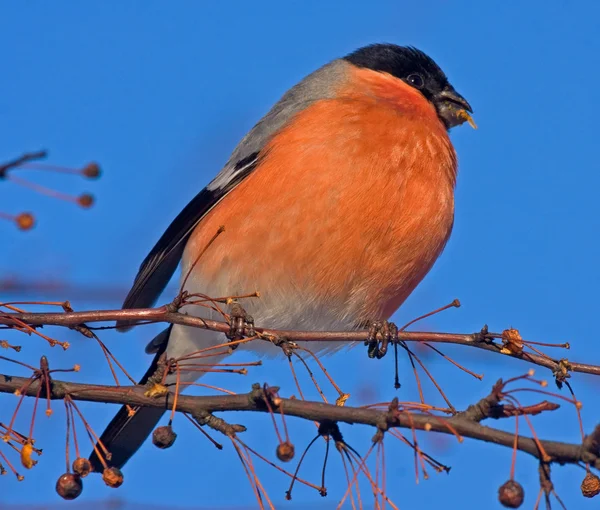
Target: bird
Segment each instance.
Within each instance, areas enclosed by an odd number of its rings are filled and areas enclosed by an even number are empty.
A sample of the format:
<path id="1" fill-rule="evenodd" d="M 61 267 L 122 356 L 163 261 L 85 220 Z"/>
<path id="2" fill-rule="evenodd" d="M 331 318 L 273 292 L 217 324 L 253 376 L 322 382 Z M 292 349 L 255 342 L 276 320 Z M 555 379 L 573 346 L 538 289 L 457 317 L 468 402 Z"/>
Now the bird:
<path id="1" fill-rule="evenodd" d="M 449 137 L 450 128 L 472 121 L 470 103 L 454 89 L 443 70 L 424 52 L 412 46 L 380 43 L 363 46 L 318 68 L 286 92 L 239 143 L 220 172 L 181 211 L 143 261 L 122 309 L 146 308 L 154 305 L 181 262 L 182 291 L 210 296 L 237 296 L 258 289 L 261 297 L 244 302 L 244 308 L 260 327 L 288 330 L 354 330 L 366 321 L 387 321 L 425 277 L 447 244 L 454 224 L 454 193 L 458 169 L 456 152 Z M 165 409 L 139 407 L 134 412 L 123 406 L 100 437 L 111 454 L 109 465 L 121 469 L 140 447 L 161 419 Z M 224 333 L 172 324 L 149 343 L 146 352 L 156 356 L 140 383 L 145 384 L 156 369 L 160 355 L 178 359 L 206 347 L 224 344 Z M 259 340 L 246 347 L 266 356 L 280 348 Z M 214 310 L 188 304 L 184 313 L 216 319 Z M 194 382 L 200 374 L 180 364 L 180 382 Z M 335 349 L 332 344 L 311 342 L 311 349 L 324 353 Z M 102 471 L 102 462 L 94 451 L 89 458 L 95 471 Z M 122 321 L 116 325 L 125 330 L 132 325 Z M 210 363 L 218 363 L 224 355 L 212 357 Z M 173 384 L 175 375 L 170 374 L 165 383 Z M 222 226 L 226 232 L 213 239 Z"/>

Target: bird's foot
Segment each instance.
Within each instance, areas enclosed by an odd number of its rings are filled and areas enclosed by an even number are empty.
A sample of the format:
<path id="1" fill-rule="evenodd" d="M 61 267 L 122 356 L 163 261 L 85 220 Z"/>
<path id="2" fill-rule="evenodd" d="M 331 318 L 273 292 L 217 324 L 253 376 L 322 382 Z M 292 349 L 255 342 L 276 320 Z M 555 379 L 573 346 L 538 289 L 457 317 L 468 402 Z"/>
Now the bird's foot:
<path id="1" fill-rule="evenodd" d="M 251 337 L 255 335 L 254 324 L 254 320 L 237 301 L 232 301 L 229 306 L 230 324 L 230 328 L 226 335 L 230 341 L 240 340 L 246 337 Z M 231 346 L 234 350 L 237 346 L 237 345 Z"/>
<path id="2" fill-rule="evenodd" d="M 368 348 L 368 354 L 369 358 L 374 358 L 381 359 L 387 352 L 389 344 L 398 341 L 398 327 L 393 323 L 386 320 L 376 320 L 374 321 L 367 321 L 368 332 L 367 337 L 364 343 Z"/>

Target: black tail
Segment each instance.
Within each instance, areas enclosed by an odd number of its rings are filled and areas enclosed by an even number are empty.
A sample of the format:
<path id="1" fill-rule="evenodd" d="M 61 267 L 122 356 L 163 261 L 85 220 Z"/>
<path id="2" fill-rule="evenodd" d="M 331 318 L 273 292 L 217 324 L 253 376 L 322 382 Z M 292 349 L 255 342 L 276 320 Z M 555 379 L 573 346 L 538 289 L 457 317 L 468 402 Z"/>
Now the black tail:
<path id="1" fill-rule="evenodd" d="M 166 409 L 145 407 L 133 408 L 135 414 L 130 417 L 128 408 L 124 405 L 111 421 L 99 439 L 112 455 L 107 465 L 122 468 L 141 446 L 154 429 L 164 413 Z M 165 340 L 158 350 L 151 365 L 138 384 L 144 385 L 156 370 L 158 360 L 165 350 L 167 344 Z M 95 472 L 103 472 L 103 466 L 94 450 L 89 458 Z M 159 334 L 167 339 L 170 328 Z M 101 448 L 96 444 L 98 451 L 102 452 Z"/>

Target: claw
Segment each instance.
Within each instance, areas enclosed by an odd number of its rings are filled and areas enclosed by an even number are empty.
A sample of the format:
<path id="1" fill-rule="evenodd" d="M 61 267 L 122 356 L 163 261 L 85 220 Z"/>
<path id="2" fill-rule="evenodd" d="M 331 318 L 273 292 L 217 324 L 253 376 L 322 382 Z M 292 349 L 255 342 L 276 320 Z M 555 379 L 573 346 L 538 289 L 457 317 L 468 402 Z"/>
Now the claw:
<path id="1" fill-rule="evenodd" d="M 230 305 L 229 311 L 230 319 L 230 328 L 226 335 L 230 341 L 240 340 L 246 337 L 250 337 L 255 335 L 254 324 L 254 320 L 239 303 L 234 301 Z M 232 346 L 233 350 L 238 346 Z"/>
<path id="2" fill-rule="evenodd" d="M 369 358 L 374 358 L 381 359 L 387 352 L 389 344 L 397 341 L 398 333 L 398 328 L 394 323 L 386 321 L 376 320 L 378 321 L 369 321 L 369 327 L 367 337 L 365 344 L 368 348 L 368 354 Z M 378 337 L 382 337 L 380 342 Z"/>

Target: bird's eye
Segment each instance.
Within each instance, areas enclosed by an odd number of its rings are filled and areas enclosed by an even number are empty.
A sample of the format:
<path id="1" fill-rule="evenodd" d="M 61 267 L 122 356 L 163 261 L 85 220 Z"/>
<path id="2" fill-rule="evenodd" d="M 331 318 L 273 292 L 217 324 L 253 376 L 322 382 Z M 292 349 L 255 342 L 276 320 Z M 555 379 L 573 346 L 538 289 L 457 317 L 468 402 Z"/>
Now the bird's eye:
<path id="1" fill-rule="evenodd" d="M 424 85 L 424 81 L 422 76 L 418 74 L 412 74 L 407 77 L 407 82 L 414 87 L 419 89 L 423 87 Z"/>

